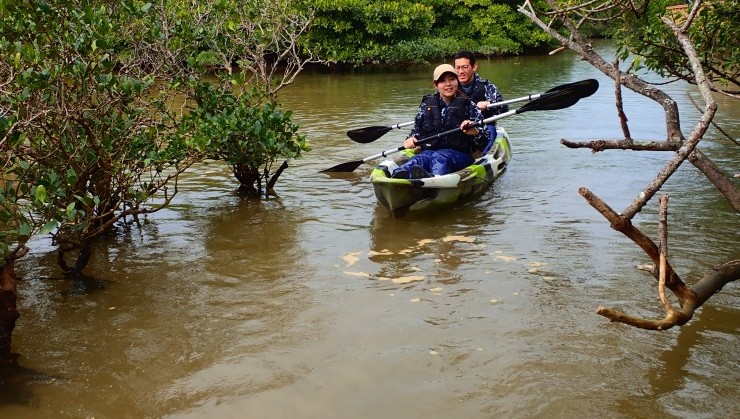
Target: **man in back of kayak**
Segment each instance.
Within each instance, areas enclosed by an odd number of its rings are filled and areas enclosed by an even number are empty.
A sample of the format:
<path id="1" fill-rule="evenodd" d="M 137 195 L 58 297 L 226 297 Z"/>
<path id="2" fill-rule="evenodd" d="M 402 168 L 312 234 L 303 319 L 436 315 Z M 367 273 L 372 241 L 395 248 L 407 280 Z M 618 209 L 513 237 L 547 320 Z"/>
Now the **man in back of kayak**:
<path id="1" fill-rule="evenodd" d="M 488 118 L 509 111 L 508 105 L 488 107 L 492 103 L 503 101 L 503 97 L 495 85 L 489 81 L 483 78 L 477 73 L 478 67 L 477 61 L 474 54 L 469 51 L 461 50 L 454 57 L 454 65 L 460 84 L 461 89 L 478 107 L 483 114 L 484 118 Z M 493 144 L 496 137 L 496 130 L 495 123 L 485 125 L 488 132 L 487 144 L 482 144 L 481 153 L 485 154 Z"/>
<path id="2" fill-rule="evenodd" d="M 449 64 L 443 64 L 436 67 L 433 74 L 433 83 L 438 92 L 424 96 L 416 116 L 414 126 L 404 144 L 407 149 L 415 149 L 417 153 L 393 172 L 392 178 L 423 178 L 432 175 L 442 175 L 456 171 L 468 166 L 474 162 L 472 154 L 476 149 L 474 138 L 480 132 L 474 125 L 481 122 L 483 117 L 477 106 L 460 91 L 458 77 L 454 68 Z M 459 130 L 428 142 L 417 144 L 417 140 L 431 137 L 440 133 L 460 128 Z"/>

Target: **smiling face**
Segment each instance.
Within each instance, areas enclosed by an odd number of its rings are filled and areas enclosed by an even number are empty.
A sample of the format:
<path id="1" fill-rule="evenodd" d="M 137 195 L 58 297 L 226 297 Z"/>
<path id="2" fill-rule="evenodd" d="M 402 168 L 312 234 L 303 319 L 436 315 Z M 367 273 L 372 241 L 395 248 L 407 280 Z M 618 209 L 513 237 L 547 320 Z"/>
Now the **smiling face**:
<path id="1" fill-rule="evenodd" d="M 455 95 L 457 91 L 458 87 L 458 79 L 456 75 L 452 73 L 446 72 L 435 82 L 435 86 L 442 97 L 448 103 Z"/>
<path id="2" fill-rule="evenodd" d="M 472 65 L 470 64 L 470 60 L 467 58 L 459 58 L 455 60 L 454 64 L 460 83 L 465 85 L 472 82 L 475 73 L 478 67 L 477 63 Z"/>

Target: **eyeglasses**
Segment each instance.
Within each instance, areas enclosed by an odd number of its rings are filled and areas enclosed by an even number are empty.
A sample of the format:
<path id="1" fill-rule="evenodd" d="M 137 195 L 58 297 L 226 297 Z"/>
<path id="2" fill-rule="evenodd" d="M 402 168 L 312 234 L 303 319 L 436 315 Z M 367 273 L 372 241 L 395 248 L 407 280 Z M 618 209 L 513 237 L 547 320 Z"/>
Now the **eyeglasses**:
<path id="1" fill-rule="evenodd" d="M 462 65 L 461 66 L 457 66 L 456 65 L 455 70 L 466 70 L 470 68 L 470 65 Z"/>

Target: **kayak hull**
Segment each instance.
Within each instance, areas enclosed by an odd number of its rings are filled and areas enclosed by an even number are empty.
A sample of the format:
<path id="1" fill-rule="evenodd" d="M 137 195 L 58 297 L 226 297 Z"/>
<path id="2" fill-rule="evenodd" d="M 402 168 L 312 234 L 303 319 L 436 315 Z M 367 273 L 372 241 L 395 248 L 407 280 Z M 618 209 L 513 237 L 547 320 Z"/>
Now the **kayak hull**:
<path id="1" fill-rule="evenodd" d="M 508 135 L 503 128 L 497 128 L 498 133 L 496 141 L 488 154 L 479 158 L 471 165 L 459 171 L 444 175 L 420 179 L 398 179 L 390 178 L 389 174 L 398 166 L 399 162 L 391 160 L 382 161 L 371 173 L 370 178 L 378 202 L 390 212 L 394 218 L 402 217 L 410 213 L 416 213 L 432 211 L 478 195 L 487 189 L 506 168 L 511 158 L 511 150 Z"/>

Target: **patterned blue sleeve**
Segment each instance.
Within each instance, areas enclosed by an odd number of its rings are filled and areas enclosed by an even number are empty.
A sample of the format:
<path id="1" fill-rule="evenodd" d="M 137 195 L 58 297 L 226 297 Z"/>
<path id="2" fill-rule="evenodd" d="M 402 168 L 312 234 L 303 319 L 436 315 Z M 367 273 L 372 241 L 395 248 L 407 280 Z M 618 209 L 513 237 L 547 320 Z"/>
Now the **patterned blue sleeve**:
<path id="1" fill-rule="evenodd" d="M 480 110 L 474 102 L 470 101 L 469 100 L 468 111 L 469 119 L 475 123 L 479 123 L 484 119 L 483 115 Z"/>
<path id="2" fill-rule="evenodd" d="M 499 102 L 504 100 L 502 95 L 494 84 L 490 82 L 485 85 L 485 95 L 486 99 L 492 103 L 495 102 Z M 508 105 L 504 105 L 502 106 L 498 106 L 493 108 L 492 110 L 495 116 L 496 115 L 510 111 Z"/>
<path id="3" fill-rule="evenodd" d="M 416 137 L 417 139 L 421 139 L 419 136 L 424 121 L 424 117 L 425 111 L 424 102 L 422 101 L 415 118 L 415 122 L 413 127 L 410 132 L 407 138 L 412 137 Z"/>

